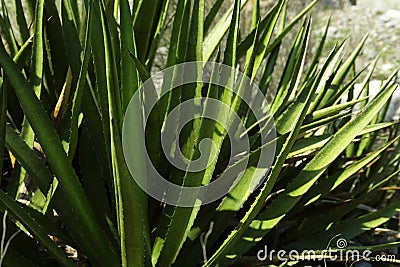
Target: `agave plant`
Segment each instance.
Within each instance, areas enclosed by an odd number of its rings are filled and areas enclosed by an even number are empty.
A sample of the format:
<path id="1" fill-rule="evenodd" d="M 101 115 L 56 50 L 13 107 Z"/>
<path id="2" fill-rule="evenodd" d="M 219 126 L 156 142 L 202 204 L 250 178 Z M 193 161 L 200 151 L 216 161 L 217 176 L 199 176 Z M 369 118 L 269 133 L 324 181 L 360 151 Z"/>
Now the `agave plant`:
<path id="1" fill-rule="evenodd" d="M 367 37 L 345 58 L 345 42 L 337 44 L 325 59 L 328 24 L 314 54 L 308 53 L 312 20 L 306 15 L 318 0 L 313 2 L 290 21 L 287 17 L 287 2 L 280 0 L 266 13 L 262 12 L 259 1 L 235 1 L 225 12 L 221 8 L 227 4 L 221 0 L 205 4 L 204 0 L 150 1 L 107 0 L 61 1 L 49 0 L 23 1 L 15 0 L 12 7 L 2 1 L 0 59 L 1 81 L 0 149 L 4 148 L 3 173 L 0 194 L 0 211 L 4 214 L 0 262 L 6 266 L 256 266 L 281 264 L 273 261 L 262 262 L 255 255 L 265 245 L 279 249 L 324 249 L 332 239 L 340 233 L 349 241 L 378 226 L 396 230 L 394 215 L 400 211 L 398 196 L 400 150 L 398 122 L 384 122 L 385 113 L 392 94 L 396 89 L 394 72 L 387 80 L 376 97 L 369 98 L 368 84 L 378 59 L 358 73 L 354 67 Z M 232 183 L 228 194 L 209 203 L 201 203 L 201 195 L 193 195 L 194 205 L 178 205 L 148 196 L 137 181 L 150 181 L 149 169 L 154 168 L 167 180 L 183 188 L 205 185 L 228 174 L 236 165 L 229 165 L 231 144 L 226 129 L 233 127 L 230 115 L 219 110 L 219 119 L 225 122 L 225 131 L 219 122 L 199 117 L 189 121 L 179 134 L 179 148 L 187 161 L 195 161 L 200 155 L 201 141 L 206 138 L 213 140 L 215 156 L 204 169 L 197 171 L 181 170 L 169 162 L 163 150 L 161 139 L 169 114 L 186 101 L 203 97 L 208 104 L 215 100 L 229 107 L 240 118 L 251 145 L 240 179 Z M 175 83 L 178 75 L 177 69 L 163 77 L 161 86 L 151 79 L 157 64 L 164 69 L 192 61 L 200 63 L 219 62 L 233 70 L 227 77 L 228 84 L 241 90 L 243 83 L 257 84 L 263 99 L 269 99 L 269 116 L 259 119 L 245 102 L 241 94 L 211 83 L 196 82 L 179 86 L 158 99 L 156 95 Z M 152 110 L 131 109 L 130 101 L 137 94 L 147 99 L 156 96 L 157 102 Z M 260 169 L 261 152 L 270 143 L 274 144 L 271 167 Z M 253 5 L 250 29 L 241 30 L 241 16 L 245 5 Z M 274 121 L 274 133 L 267 144 L 262 143 L 264 126 Z M 165 44 L 168 52 L 164 63 L 156 57 Z M 211 81 L 220 79 L 217 67 L 210 69 Z M 354 85 L 361 81 L 362 95 L 354 95 Z M 282 55 L 281 47 L 290 41 L 290 53 Z M 285 58 L 283 71 L 276 68 L 280 56 Z M 399 246 L 388 241 L 384 248 Z M 245 73 L 238 80 L 236 70 Z M 141 89 L 144 84 L 150 84 L 148 91 Z M 253 181 L 262 181 L 256 189 Z M 21 193 L 29 194 L 23 202 Z M 201 75 L 195 67 L 194 76 Z"/>

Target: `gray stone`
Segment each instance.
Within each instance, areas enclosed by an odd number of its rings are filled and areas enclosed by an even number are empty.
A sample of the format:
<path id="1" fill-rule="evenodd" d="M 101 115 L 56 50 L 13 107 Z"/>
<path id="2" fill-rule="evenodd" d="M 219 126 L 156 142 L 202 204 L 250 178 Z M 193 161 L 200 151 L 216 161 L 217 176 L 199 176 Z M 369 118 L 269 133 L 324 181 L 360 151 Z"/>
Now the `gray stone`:
<path id="1" fill-rule="evenodd" d="M 357 6 L 366 7 L 366 8 L 382 10 L 399 9 L 400 9 L 400 1 L 398 0 L 358 0 L 357 2 Z"/>

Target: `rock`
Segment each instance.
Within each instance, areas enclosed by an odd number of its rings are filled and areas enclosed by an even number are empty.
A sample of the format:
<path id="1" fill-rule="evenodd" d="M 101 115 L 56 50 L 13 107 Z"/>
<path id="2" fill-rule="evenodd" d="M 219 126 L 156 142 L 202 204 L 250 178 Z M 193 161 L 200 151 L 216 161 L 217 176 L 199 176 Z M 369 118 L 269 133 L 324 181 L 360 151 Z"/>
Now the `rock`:
<path id="1" fill-rule="evenodd" d="M 359 6 L 373 9 L 384 10 L 396 9 L 400 9 L 400 1 L 396 0 L 378 0 L 380 1 L 374 0 L 358 0 L 357 2 L 357 6 Z"/>
<path id="2" fill-rule="evenodd" d="M 388 74 L 394 70 L 394 65 L 389 63 L 385 63 L 387 64 L 383 64 L 381 67 L 381 71 Z"/>
<path id="3" fill-rule="evenodd" d="M 323 0 L 322 2 L 325 8 L 338 8 L 342 7 L 342 1 L 340 0 Z"/>
<path id="4" fill-rule="evenodd" d="M 399 10 L 395 10 L 391 9 L 389 10 L 387 10 L 384 14 L 384 16 L 388 17 L 390 19 L 395 19 L 400 20 L 400 12 Z"/>
<path id="5" fill-rule="evenodd" d="M 380 19 L 383 23 L 389 23 L 391 20 L 391 18 L 386 16 L 387 15 L 382 15 L 381 14 Z"/>
<path id="6" fill-rule="evenodd" d="M 331 26 L 330 28 L 329 26 L 328 32 L 328 36 L 332 38 L 334 38 L 338 36 L 338 32 L 339 32 L 337 27 L 333 26 Z"/>

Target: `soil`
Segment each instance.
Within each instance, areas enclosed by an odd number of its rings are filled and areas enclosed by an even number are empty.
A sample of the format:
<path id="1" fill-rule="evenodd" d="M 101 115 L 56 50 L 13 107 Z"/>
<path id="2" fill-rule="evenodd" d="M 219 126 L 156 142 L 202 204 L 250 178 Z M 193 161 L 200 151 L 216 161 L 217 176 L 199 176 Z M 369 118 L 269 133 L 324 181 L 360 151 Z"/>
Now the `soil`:
<path id="1" fill-rule="evenodd" d="M 369 34 L 369 36 L 362 53 L 357 62 L 357 69 L 361 69 L 373 60 L 380 52 L 380 58 L 373 79 L 381 80 L 385 78 L 393 71 L 400 66 L 400 0 L 383 0 L 378 1 L 372 0 L 358 0 L 356 5 L 352 5 L 347 1 L 341 1 L 340 5 L 337 1 L 329 0 L 323 0 L 314 10 L 314 39 L 321 35 L 324 30 L 326 20 L 331 16 L 331 26 L 328 32 L 329 37 L 328 46 L 332 47 L 337 42 L 347 38 L 347 47 L 349 52 L 355 47 L 365 34 Z"/>

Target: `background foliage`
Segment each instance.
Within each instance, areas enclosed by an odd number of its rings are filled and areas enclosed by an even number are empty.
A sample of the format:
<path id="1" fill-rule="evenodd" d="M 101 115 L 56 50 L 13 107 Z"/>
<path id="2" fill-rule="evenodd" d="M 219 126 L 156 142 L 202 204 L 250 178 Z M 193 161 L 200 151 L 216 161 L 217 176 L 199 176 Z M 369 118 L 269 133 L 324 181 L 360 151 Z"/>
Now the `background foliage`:
<path id="1" fill-rule="evenodd" d="M 377 60 L 371 63 L 372 68 L 356 72 L 354 66 L 366 39 L 361 39 L 357 47 L 346 47 L 345 41 L 337 43 L 326 59 L 322 59 L 329 21 L 315 51 L 310 53 L 309 41 L 312 25 L 308 12 L 317 1 L 313 1 L 293 19 L 286 19 L 286 1 L 280 0 L 265 13 L 260 11 L 259 1 L 236 1 L 223 10 L 223 0 L 205 1 L 136 0 L 132 5 L 126 0 L 83 1 L 81 7 L 77 1 L 33 0 L 22 1 L 14 0 L 12 8 L 7 8 L 3 0 L 0 22 L 2 42 L 0 46 L 1 84 L 0 147 L 4 156 L 0 195 L 0 210 L 4 215 L 1 252 L 4 266 L 216 266 L 255 266 L 280 263 L 259 263 L 255 257 L 257 251 L 265 245 L 279 249 L 324 249 L 331 239 L 340 234 L 357 246 L 377 245 L 375 241 L 360 239 L 363 233 L 380 227 L 398 232 L 400 142 L 398 122 L 385 122 L 384 118 L 391 96 L 397 87 L 393 82 L 398 72 L 393 72 L 374 98 L 369 97 L 368 84 Z M 217 99 L 229 105 L 241 116 L 247 127 L 252 128 L 248 133 L 254 145 L 244 177 L 227 196 L 217 202 L 196 208 L 166 206 L 150 198 L 136 185 L 127 168 L 122 152 L 121 133 L 124 114 L 131 97 L 159 62 L 154 59 L 162 46 L 168 50 L 163 68 L 187 61 L 216 61 L 241 70 L 258 84 L 263 93 L 269 97 L 277 131 L 277 151 L 273 166 L 261 174 L 255 167 L 260 147 L 258 123 L 236 95 L 227 95 L 227 90 L 206 85 L 175 90 L 160 101 L 146 135 L 156 140 L 167 114 L 183 100 L 203 95 Z M 198 121 L 192 124 L 181 134 L 183 151 L 189 159 L 196 158 L 198 141 L 210 135 L 220 151 L 218 159 L 201 173 L 181 173 L 166 161 L 158 142 L 148 142 L 148 148 L 137 148 L 137 166 L 146 176 L 146 169 L 140 162 L 147 149 L 160 173 L 177 183 L 197 185 L 207 183 L 229 169 L 223 164 L 228 160 L 229 150 L 225 134 L 215 134 L 219 129 L 215 122 Z M 266 176 L 265 183 L 251 195 L 248 189 L 254 175 Z M 241 12 L 247 3 L 252 11 L 252 22 L 247 25 L 241 23 Z M 161 46 L 162 37 L 168 24 L 172 27 L 169 41 Z M 137 114 L 137 137 L 142 136 L 141 115 Z M 384 248 L 398 247 L 399 243 L 386 238 Z M 282 72 L 275 69 L 278 58 L 285 58 Z M 283 41 L 291 43 L 289 53 L 281 53 Z M 21 230 L 5 249 L 6 242 L 17 229 Z M 361 83 L 361 95 L 354 93 L 354 83 Z M 10 28 L 10 13 L 15 15 L 17 24 Z M 350 51 L 345 58 L 344 51 Z"/>

